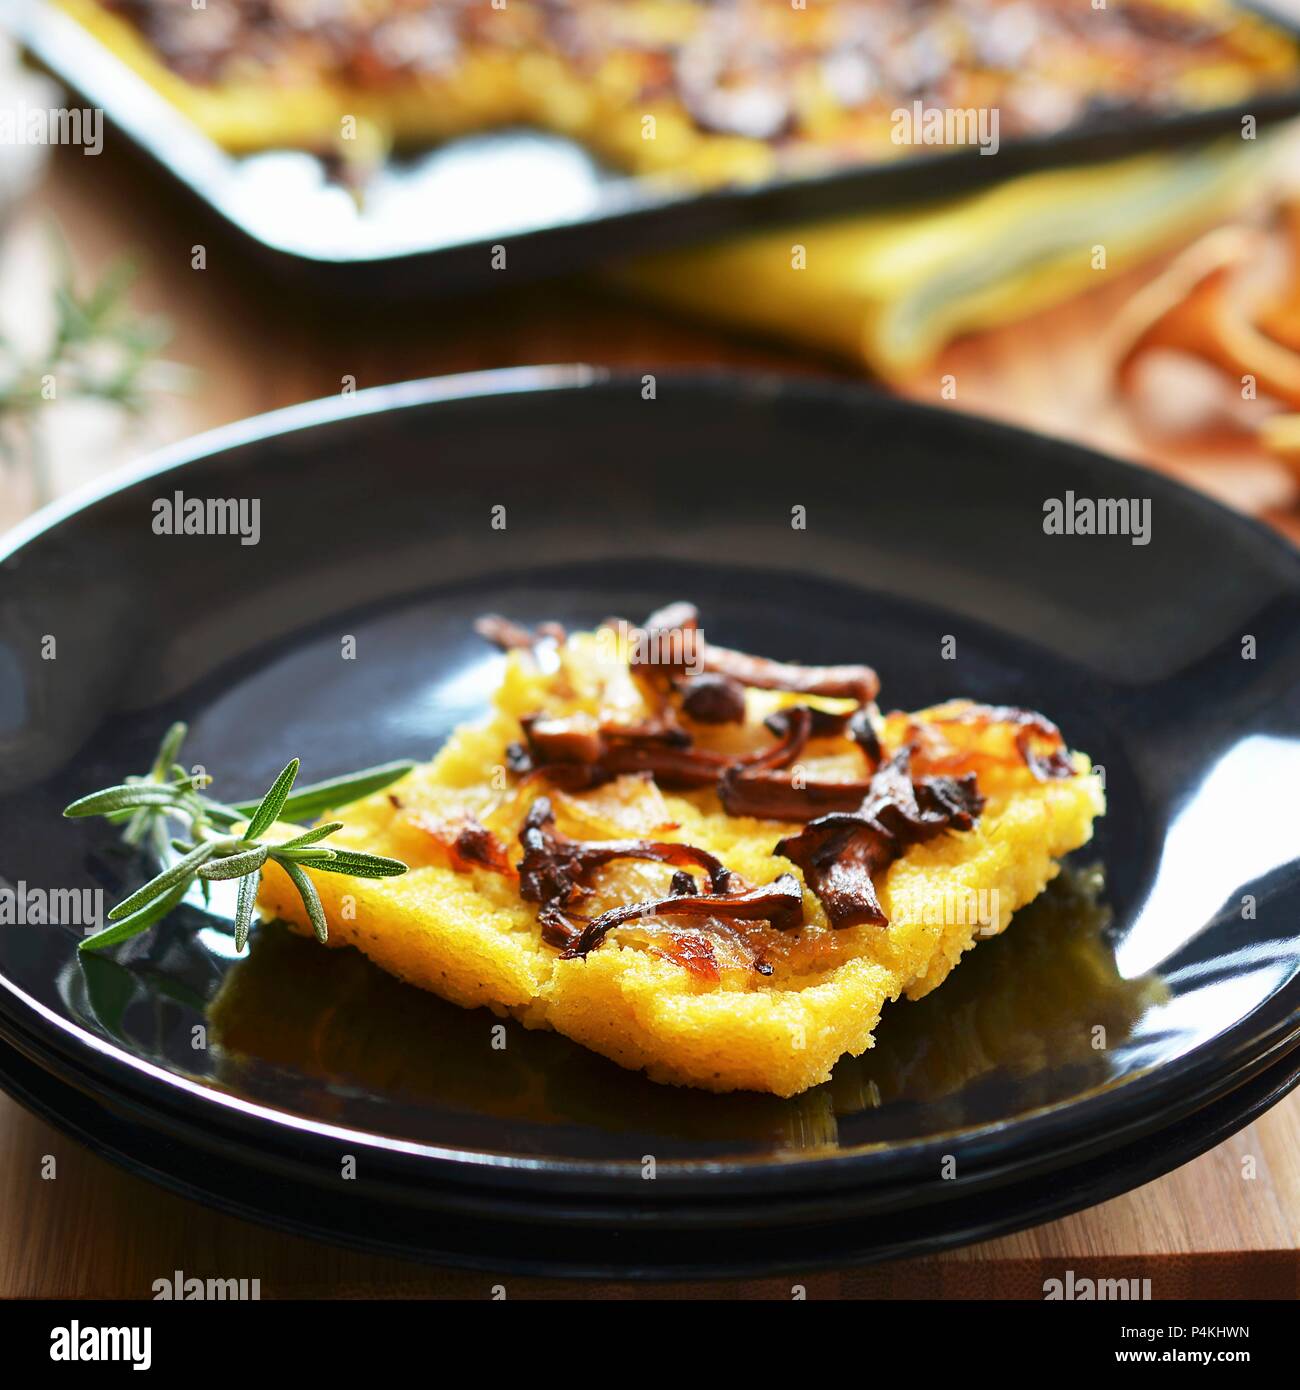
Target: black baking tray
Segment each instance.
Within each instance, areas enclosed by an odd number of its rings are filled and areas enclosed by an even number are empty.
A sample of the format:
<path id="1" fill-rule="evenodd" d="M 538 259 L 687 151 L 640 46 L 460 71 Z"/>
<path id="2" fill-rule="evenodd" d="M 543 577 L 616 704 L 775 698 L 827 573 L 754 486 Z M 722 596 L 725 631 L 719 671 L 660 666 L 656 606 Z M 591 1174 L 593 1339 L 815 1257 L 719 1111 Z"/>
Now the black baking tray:
<path id="1" fill-rule="evenodd" d="M 276 274 L 299 275 L 333 292 L 396 294 L 456 292 L 500 284 L 493 248 L 506 245 L 511 283 L 570 272 L 612 257 L 733 234 L 767 223 L 847 213 L 953 194 L 1030 170 L 1200 142 L 1239 129 L 1246 114 L 1263 126 L 1300 113 L 1300 85 L 1236 105 L 1175 114 L 1108 112 L 1050 136 L 1004 141 L 993 158 L 965 148 L 703 192 L 610 170 L 572 140 L 532 130 L 512 129 L 459 138 L 419 155 L 391 160 L 368 185 L 364 212 L 316 155 L 290 148 L 234 157 L 212 142 L 75 20 L 42 0 L 19 1 L 17 30 L 30 53 L 91 105 L 102 108 L 109 125 L 155 162 L 271 264 Z M 1268 6 L 1257 6 L 1282 33 L 1300 34 L 1300 27 Z"/>

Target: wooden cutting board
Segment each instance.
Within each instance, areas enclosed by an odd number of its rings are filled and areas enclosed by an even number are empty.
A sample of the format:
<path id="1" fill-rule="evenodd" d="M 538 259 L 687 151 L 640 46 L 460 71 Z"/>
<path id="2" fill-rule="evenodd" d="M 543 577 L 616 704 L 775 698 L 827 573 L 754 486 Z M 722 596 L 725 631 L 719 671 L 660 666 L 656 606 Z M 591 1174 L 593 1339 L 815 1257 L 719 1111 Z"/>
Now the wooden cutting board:
<path id="1" fill-rule="evenodd" d="M 199 373 L 191 395 L 161 402 L 135 438 L 118 438 L 97 413 L 71 412 L 53 433 L 56 482 L 65 488 L 162 442 L 267 409 L 337 392 L 348 377 L 360 388 L 405 378 L 518 364 L 581 360 L 636 368 L 718 364 L 851 377 L 846 365 L 739 338 L 614 299 L 582 283 L 504 292 L 491 299 L 429 307 L 338 306 L 269 285 L 234 248 L 212 240 L 206 271 L 191 270 L 192 247 L 211 236 L 207 221 L 150 170 L 110 148 L 93 162 L 59 149 L 43 187 L 4 245 L 0 280 L 37 303 L 47 296 L 52 266 L 40 239 L 40 218 L 57 217 L 77 262 L 89 270 L 130 249 L 143 265 L 137 303 L 170 316 L 177 330 L 168 354 Z M 1155 1298 L 1268 1296 L 1294 1298 L 1300 1290 L 1300 1096 L 1293 1096 L 1210 1154 L 1133 1193 L 1061 1221 L 945 1255 L 848 1273 L 689 1288 L 716 1297 L 740 1291 L 785 1299 L 799 1281 L 811 1297 L 941 1295 L 1042 1297 L 1043 1280 L 1072 1269 L 1077 1277 L 1150 1277 Z M 179 1269 L 192 1276 L 261 1278 L 263 1296 L 390 1295 L 486 1298 L 501 1280 L 338 1251 L 225 1217 L 131 1178 L 0 1097 L 0 1296 L 148 1296 L 153 1281 Z M 1097 407 L 1096 338 L 1142 277 L 1130 276 L 1033 320 L 956 345 L 908 388 L 919 399 L 940 400 L 940 376 L 956 375 L 959 408 L 980 410 L 1169 468 L 1300 540 L 1296 478 L 1233 434 L 1212 431 L 1188 440 L 1153 439 L 1117 406 Z M 629 1287 L 507 1279 L 510 1297 L 658 1297 L 683 1292 L 679 1286 Z M 22 486 L 9 475 L 0 484 L 0 508 L 11 519 L 22 506 Z M 57 1177 L 43 1177 L 45 1155 L 55 1156 Z"/>
<path id="2" fill-rule="evenodd" d="M 359 1254 L 276 1233 L 208 1209 L 129 1176 L 0 1095 L 0 1297 L 149 1297 L 153 1281 L 181 1269 L 187 1276 L 260 1279 L 262 1297 L 492 1297 L 493 1285 L 504 1284 L 509 1298 L 652 1298 L 687 1295 L 789 1298 L 798 1283 L 813 1297 L 1042 1297 L 1044 1281 L 1073 1269 L 1076 1278 L 1150 1278 L 1153 1298 L 1295 1298 L 1300 1292 L 1297 1219 L 1300 1212 L 1300 1095 L 1294 1095 L 1210 1153 L 1142 1189 L 1068 1218 L 946 1254 L 854 1271 L 695 1285 L 634 1285 L 517 1278 L 430 1268 L 399 1260 Z"/>

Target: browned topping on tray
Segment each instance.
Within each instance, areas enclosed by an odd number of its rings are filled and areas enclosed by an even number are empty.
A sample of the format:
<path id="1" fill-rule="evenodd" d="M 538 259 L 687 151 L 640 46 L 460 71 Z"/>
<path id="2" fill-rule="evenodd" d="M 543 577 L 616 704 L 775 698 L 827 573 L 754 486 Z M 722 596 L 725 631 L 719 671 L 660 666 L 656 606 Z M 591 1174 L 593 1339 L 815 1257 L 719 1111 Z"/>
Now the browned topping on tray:
<path id="1" fill-rule="evenodd" d="M 101 0 L 137 28 L 169 67 L 194 83 L 232 80 L 277 82 L 289 89 L 302 77 L 378 90 L 418 78 L 433 83 L 456 74 L 477 53 L 548 55 L 595 82 L 613 67 L 630 111 L 638 113 L 673 100 L 698 131 L 795 148 L 815 147 L 831 161 L 891 152 L 890 114 L 917 101 L 936 108 L 997 108 L 1003 137 L 1046 133 L 1115 109 L 1177 110 L 1197 105 L 1201 74 L 1227 73 L 1230 92 L 1291 81 L 1295 67 L 1287 37 L 1225 7 L 1212 11 L 1149 0 L 1113 0 L 1104 8 L 1079 0 L 850 0 L 794 9 L 787 0 L 676 0 L 510 0 L 509 6 L 490 0 L 230 0 L 195 11 L 191 0 Z M 514 118 L 507 100 L 502 119 Z"/>

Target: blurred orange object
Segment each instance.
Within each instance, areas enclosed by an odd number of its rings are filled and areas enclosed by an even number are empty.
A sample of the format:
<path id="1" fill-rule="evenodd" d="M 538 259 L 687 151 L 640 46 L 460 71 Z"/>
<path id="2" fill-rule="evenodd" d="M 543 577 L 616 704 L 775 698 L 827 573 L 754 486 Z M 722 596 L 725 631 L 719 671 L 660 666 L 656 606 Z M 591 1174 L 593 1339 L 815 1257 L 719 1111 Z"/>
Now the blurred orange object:
<path id="1" fill-rule="evenodd" d="M 1261 331 L 1229 291 L 1235 273 L 1259 248 L 1259 234 L 1251 229 L 1231 225 L 1207 235 L 1178 257 L 1167 271 L 1136 295 L 1117 325 L 1118 358 L 1116 368 L 1118 384 L 1125 393 L 1133 390 L 1136 364 L 1143 354 L 1156 347 L 1190 354 L 1219 368 L 1257 391 L 1300 410 L 1300 355 Z"/>

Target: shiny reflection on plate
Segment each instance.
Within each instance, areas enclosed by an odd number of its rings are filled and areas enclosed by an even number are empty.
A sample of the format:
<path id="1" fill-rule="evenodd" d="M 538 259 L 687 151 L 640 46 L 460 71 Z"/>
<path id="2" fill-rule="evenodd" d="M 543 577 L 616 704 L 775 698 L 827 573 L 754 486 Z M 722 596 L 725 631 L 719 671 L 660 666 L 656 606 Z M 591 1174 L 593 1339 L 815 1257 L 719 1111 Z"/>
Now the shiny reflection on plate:
<path id="1" fill-rule="evenodd" d="M 878 1125 L 882 1137 L 922 1137 L 974 1118 L 998 1119 L 1120 1075 L 1166 1007 L 1169 993 L 1157 976 L 1126 980 L 1115 970 L 1099 868 L 1068 869 L 996 939 L 982 943 L 934 995 L 889 1007 L 870 1052 L 842 1060 L 829 1082 L 791 1100 L 753 1094 L 714 1095 L 658 1084 L 621 1069 L 554 1033 L 530 1030 L 483 1010 L 462 1010 L 386 975 L 352 948 L 327 952 L 275 922 L 256 932 L 249 956 L 231 960 L 230 938 L 217 928 L 172 933 L 163 948 L 128 968 L 107 956 L 84 956 L 66 969 L 62 992 L 71 1012 L 138 1055 L 177 1070 L 189 1058 L 189 1074 L 249 1099 L 284 1105 L 287 1087 L 301 1111 L 326 1124 L 382 1127 L 393 1138 L 445 1141 L 449 1117 L 503 1121 L 500 1133 L 549 1141 L 550 1152 L 562 1152 L 566 1130 L 596 1130 L 608 1137 L 601 1150 L 626 1156 L 638 1151 L 632 1137 L 654 1140 L 657 1153 L 694 1156 L 756 1150 L 782 1155 L 837 1147 L 842 1117 Z"/>
<path id="2" fill-rule="evenodd" d="M 1255 733 L 1235 743 L 1221 755 L 1175 814 L 1168 831 L 1153 885 L 1118 947 L 1117 964 L 1124 975 L 1137 975 L 1157 968 L 1189 946 L 1188 926 L 1208 929 L 1220 915 L 1254 921 L 1254 895 L 1243 892 L 1246 886 L 1279 870 L 1288 871 L 1291 882 L 1300 882 L 1300 819 L 1296 814 L 1295 788 L 1300 785 L 1300 741 Z M 1245 952 L 1265 971 L 1294 969 L 1261 941 Z M 1222 910 L 1206 918 L 1206 905 Z M 1233 969 L 1248 964 L 1242 959 L 1233 962 Z M 1278 986 L 1288 977 L 1285 973 L 1276 976 Z"/>

